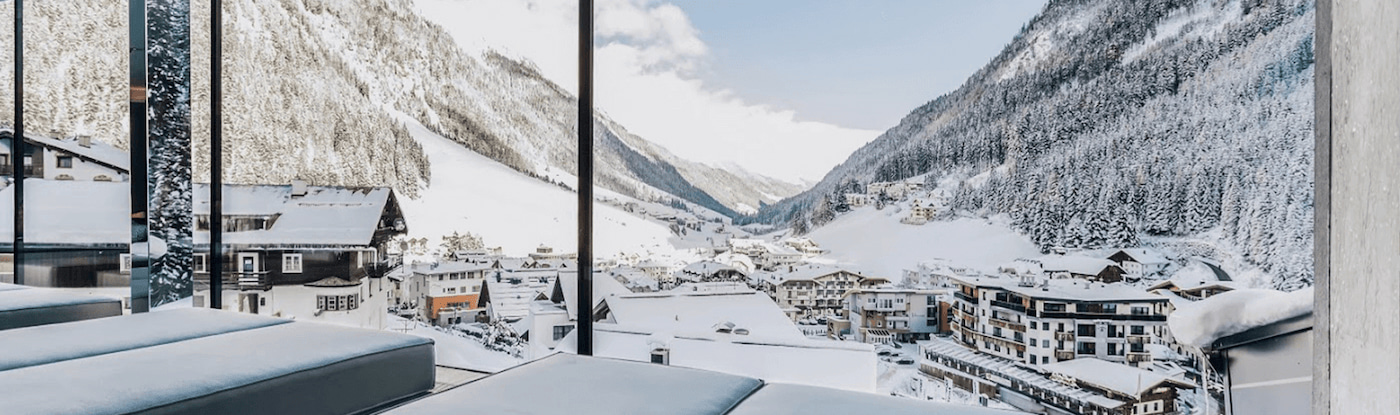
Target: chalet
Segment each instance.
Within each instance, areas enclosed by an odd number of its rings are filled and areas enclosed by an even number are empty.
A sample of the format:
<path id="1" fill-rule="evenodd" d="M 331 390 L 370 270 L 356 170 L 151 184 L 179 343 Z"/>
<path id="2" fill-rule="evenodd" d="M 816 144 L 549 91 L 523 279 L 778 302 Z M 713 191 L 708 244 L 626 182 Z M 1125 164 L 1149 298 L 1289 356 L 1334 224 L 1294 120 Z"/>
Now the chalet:
<path id="1" fill-rule="evenodd" d="M 422 308 L 421 315 L 432 321 L 438 321 L 442 310 L 447 309 L 471 309 L 475 306 L 487 272 L 491 270 L 489 264 L 460 261 L 445 262 L 413 265 L 411 271 L 417 280 L 425 281 L 427 288 L 415 302 Z"/>
<path id="2" fill-rule="evenodd" d="M 934 218 L 936 213 L 936 209 L 930 201 L 920 199 L 916 199 L 911 202 L 907 215 L 901 221 L 907 224 L 922 224 L 926 223 Z"/>
<path id="3" fill-rule="evenodd" d="M 398 266 L 397 259 L 381 256 L 392 239 L 408 231 L 394 193 L 389 188 L 310 186 L 298 181 L 290 185 L 226 185 L 223 191 L 223 241 L 227 247 L 224 253 L 223 295 L 234 298 L 223 303 L 246 313 L 287 316 L 291 314 L 304 319 L 359 309 L 364 313 L 378 315 L 380 323 L 388 303 L 384 277 L 388 271 Z M 211 274 L 208 257 L 211 222 L 208 184 L 195 184 L 194 189 L 194 242 L 195 304 L 203 304 Z M 279 294 L 327 288 L 326 278 L 337 278 L 361 288 L 354 306 L 347 310 L 326 306 L 315 316 L 294 313 L 306 304 L 320 304 L 302 296 Z"/>
<path id="4" fill-rule="evenodd" d="M 822 249 L 816 242 L 808 238 L 798 237 L 792 237 L 783 239 L 782 243 L 787 246 L 798 251 L 807 257 L 814 257 L 826 253 L 826 250 Z"/>
<path id="5" fill-rule="evenodd" d="M 1109 398 L 1122 401 L 1126 413 L 1149 415 L 1178 413 L 1176 403 L 1179 389 L 1195 389 L 1192 384 L 1180 379 L 1137 368 L 1093 358 L 1081 358 L 1042 366 L 1043 369 L 1051 373 L 1050 379 L 1098 393 Z"/>
<path id="6" fill-rule="evenodd" d="M 1149 248 L 1124 248 L 1116 251 L 1106 259 L 1117 263 L 1122 268 L 1125 274 L 1137 277 L 1159 275 L 1165 272 L 1171 263 L 1164 255 L 1157 251 Z"/>
<path id="7" fill-rule="evenodd" d="M 97 142 L 86 136 L 59 139 L 36 135 L 26 134 L 25 138 L 24 177 L 51 180 L 91 181 L 112 182 L 127 182 L 130 176 L 130 158 L 129 153 L 105 143 Z M 12 180 L 16 168 L 11 167 L 13 130 L 4 128 L 0 133 L 0 176 Z"/>
<path id="8" fill-rule="evenodd" d="M 24 285 L 65 288 L 130 287 L 129 269 L 123 268 L 121 258 L 128 253 L 131 239 L 129 183 L 82 181 L 66 181 L 27 179 L 24 198 L 26 208 Z M 0 227 L 0 282 L 13 282 L 13 226 Z M 0 217 L 13 218 L 14 186 L 7 186 L 0 190 Z"/>
<path id="9" fill-rule="evenodd" d="M 1043 257 L 1040 261 L 1043 273 L 1051 278 L 1059 279 L 1072 278 L 1084 279 L 1107 283 L 1119 282 L 1123 280 L 1123 269 L 1116 263 L 1110 260 L 1076 255 L 1051 255 Z"/>
<path id="10" fill-rule="evenodd" d="M 1157 283 L 1147 289 L 1152 292 L 1170 292 L 1188 300 L 1196 301 L 1239 288 L 1239 284 L 1233 281 L 1220 281 L 1216 279 L 1199 276 L 1193 278 L 1189 276 L 1179 276 Z"/>
<path id="11" fill-rule="evenodd" d="M 818 264 L 791 265 L 780 272 L 766 272 L 757 274 L 758 286 L 769 295 L 788 316 L 794 320 L 818 319 L 842 314 L 846 292 L 854 289 L 874 287 L 890 283 L 885 278 L 870 277 L 835 266 Z"/>

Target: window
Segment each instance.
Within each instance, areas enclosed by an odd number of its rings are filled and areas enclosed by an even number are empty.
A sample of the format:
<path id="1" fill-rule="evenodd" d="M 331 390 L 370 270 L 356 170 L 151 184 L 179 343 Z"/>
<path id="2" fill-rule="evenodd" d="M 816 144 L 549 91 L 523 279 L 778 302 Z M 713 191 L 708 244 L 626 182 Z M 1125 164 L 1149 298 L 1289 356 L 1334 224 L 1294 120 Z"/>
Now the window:
<path id="1" fill-rule="evenodd" d="M 207 261 L 207 254 L 195 254 L 193 258 L 194 264 L 194 272 L 208 272 Z"/>
<path id="2" fill-rule="evenodd" d="M 1041 340 L 1043 349 L 1044 348 L 1050 348 L 1050 340 L 1048 339 L 1045 339 Z"/>
<path id="3" fill-rule="evenodd" d="M 565 337 L 566 335 L 574 329 L 574 326 L 568 325 L 563 325 L 559 326 L 553 326 L 553 340 L 558 341 Z"/>
<path id="4" fill-rule="evenodd" d="M 1138 325 L 1131 325 L 1130 328 L 1130 334 L 1135 335 L 1144 335 L 1145 333 L 1144 326 Z"/>
<path id="5" fill-rule="evenodd" d="M 1077 353 L 1083 355 L 1096 355 L 1096 344 L 1091 342 L 1077 342 Z"/>
<path id="6" fill-rule="evenodd" d="M 56 164 L 58 168 L 70 169 L 73 168 L 73 157 L 69 155 L 58 155 L 57 158 L 57 162 Z"/>
<path id="7" fill-rule="evenodd" d="M 1044 303 L 1044 311 L 1049 312 L 1064 312 L 1066 308 L 1066 305 L 1062 303 Z"/>
<path id="8" fill-rule="evenodd" d="M 1129 348 L 1131 352 L 1136 353 L 1140 353 L 1144 352 L 1145 349 L 1143 344 L 1139 343 L 1134 343 L 1129 345 Z"/>
<path id="9" fill-rule="evenodd" d="M 1135 307 L 1131 307 L 1131 315 L 1147 315 L 1151 313 L 1149 307 L 1137 306 L 1133 306 Z"/>
<path id="10" fill-rule="evenodd" d="M 317 295 L 317 308 L 324 311 L 346 311 L 358 309 L 359 298 L 357 292 L 356 294 L 342 295 L 338 296 L 334 295 Z"/>
<path id="11" fill-rule="evenodd" d="M 288 253 L 283 255 L 282 261 L 283 263 L 283 273 L 303 273 L 302 254 L 298 253 Z"/>
<path id="12" fill-rule="evenodd" d="M 1079 324 L 1077 331 L 1077 335 L 1082 336 L 1095 336 L 1096 332 L 1095 325 L 1091 324 Z"/>
<path id="13" fill-rule="evenodd" d="M 1120 345 L 1116 343 L 1107 343 L 1107 353 L 1112 356 L 1117 355 L 1121 355 Z"/>
<path id="14" fill-rule="evenodd" d="M 1041 361 L 1042 364 L 1049 364 L 1049 356 L 1042 356 Z"/>

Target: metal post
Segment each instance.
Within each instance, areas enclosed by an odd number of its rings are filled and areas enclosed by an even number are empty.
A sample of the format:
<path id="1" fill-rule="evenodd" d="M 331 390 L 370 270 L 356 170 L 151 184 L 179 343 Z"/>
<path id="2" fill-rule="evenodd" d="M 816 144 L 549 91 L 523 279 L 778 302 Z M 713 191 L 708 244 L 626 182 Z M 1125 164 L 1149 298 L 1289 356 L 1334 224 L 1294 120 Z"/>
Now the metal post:
<path id="1" fill-rule="evenodd" d="M 27 144 L 24 139 L 23 112 L 24 102 L 23 79 L 23 0 L 14 0 L 14 89 L 15 93 L 14 116 L 14 128 L 11 143 L 14 186 L 13 197 L 14 212 L 13 223 L 13 283 L 23 285 L 23 252 L 24 208 L 23 199 L 25 175 L 24 155 Z"/>
<path id="2" fill-rule="evenodd" d="M 150 308 L 149 275 L 148 203 L 148 157 L 147 116 L 146 7 L 145 0 L 129 0 L 129 71 L 130 91 L 129 96 L 130 146 L 130 189 L 132 240 L 130 247 L 131 265 L 131 295 L 130 308 L 133 313 L 146 312 Z"/>
<path id="3" fill-rule="evenodd" d="M 579 0 L 579 61 L 578 110 L 578 193 L 578 303 L 577 354 L 582 355 L 593 355 L 592 308 L 592 238 L 593 174 L 593 104 L 592 89 L 593 49 L 592 44 L 593 0 Z"/>
<path id="4" fill-rule="evenodd" d="M 211 111 L 210 165 L 211 167 L 210 204 L 210 308 L 222 309 L 222 182 L 222 94 L 221 71 L 222 47 L 222 0 L 212 0 L 211 21 Z"/>

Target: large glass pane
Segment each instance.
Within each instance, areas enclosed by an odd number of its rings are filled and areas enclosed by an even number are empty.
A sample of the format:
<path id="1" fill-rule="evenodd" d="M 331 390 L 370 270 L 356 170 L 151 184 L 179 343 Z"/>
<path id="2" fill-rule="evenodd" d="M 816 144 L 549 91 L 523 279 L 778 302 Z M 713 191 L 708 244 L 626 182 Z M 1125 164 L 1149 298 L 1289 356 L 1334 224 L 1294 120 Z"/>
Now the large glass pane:
<path id="1" fill-rule="evenodd" d="M 356 1 L 292 2 L 224 1 L 223 72 L 223 224 L 211 223 L 209 197 L 207 52 L 198 53 L 194 59 L 195 212 L 197 304 L 207 304 L 210 229 L 222 226 L 225 248 L 222 298 L 224 309 L 318 322 L 406 332 L 435 338 L 439 365 L 486 371 L 500 370 L 542 355 L 530 352 L 527 339 L 557 340 L 567 333 L 568 318 L 535 330 L 530 312 L 536 307 L 564 307 L 549 302 L 562 271 L 575 268 L 575 193 L 571 190 L 576 154 L 573 89 L 575 53 L 574 20 L 561 21 L 564 37 L 552 38 L 530 54 L 513 54 L 516 39 L 477 23 L 508 17 L 511 12 L 473 2 Z M 206 52 L 210 44 L 208 2 L 194 2 L 194 50 Z M 562 18 L 576 19 L 576 7 L 567 1 L 553 6 Z M 561 74 L 538 69 L 562 61 L 569 70 Z M 532 6 L 510 2 L 488 2 L 523 11 Z"/>
<path id="2" fill-rule="evenodd" d="M 24 140 L 26 144 L 24 167 L 24 254 L 22 264 L 23 284 L 121 298 L 130 308 L 130 277 L 122 263 L 131 239 L 129 201 L 130 160 L 127 154 L 127 67 L 127 11 L 124 4 L 112 2 L 26 2 L 24 10 Z M 12 43 L 13 2 L 6 2 L 5 9 L 6 65 L 12 64 Z M 4 118 L 12 123 L 12 90 L 7 83 Z M 13 211 L 10 199 L 5 201 L 4 214 L 8 220 Z M 6 137 L 6 148 L 13 147 L 12 137 Z M 73 16 L 81 16 L 81 24 L 74 24 Z"/>
<path id="3" fill-rule="evenodd" d="M 598 11 L 598 102 L 606 144 L 598 150 L 600 191 L 631 216 L 670 228 L 660 246 L 636 238 L 641 227 L 598 230 L 597 241 L 623 247 L 606 272 L 630 291 L 604 298 L 596 314 L 598 355 L 723 371 L 788 382 L 1037 412 L 1051 406 L 1071 413 L 1223 412 L 1227 376 L 1259 382 L 1230 391 L 1260 401 L 1307 395 L 1308 375 L 1221 359 L 1223 350 L 1262 356 L 1268 348 L 1251 329 L 1305 333 L 1312 286 L 1313 2 L 1002 2 L 762 2 L 677 0 L 668 2 L 609 2 Z M 1308 367 L 1306 341 L 1295 341 L 1288 353 L 1276 353 L 1279 367 Z M 1224 311 L 1231 303 L 1297 304 L 1271 315 Z M 1113 379 L 1141 379 L 1130 386 L 1112 386 Z"/>

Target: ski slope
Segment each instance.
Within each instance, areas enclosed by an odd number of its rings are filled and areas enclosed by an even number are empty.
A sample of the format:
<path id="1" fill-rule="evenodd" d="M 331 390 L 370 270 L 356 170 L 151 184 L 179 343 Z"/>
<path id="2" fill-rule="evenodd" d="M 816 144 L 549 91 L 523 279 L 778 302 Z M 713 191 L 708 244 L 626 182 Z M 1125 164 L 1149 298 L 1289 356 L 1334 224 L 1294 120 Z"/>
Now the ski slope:
<path id="1" fill-rule="evenodd" d="M 919 262 L 937 258 L 948 259 L 951 263 L 986 272 L 993 272 L 998 265 L 1010 262 L 1017 258 L 1040 256 L 1039 251 L 1029 239 L 997 220 L 960 218 L 949 221 L 935 221 L 922 225 L 909 225 L 898 222 L 907 213 L 897 205 L 893 204 L 881 210 L 866 206 L 838 216 L 834 221 L 812 231 L 808 236 L 830 252 L 824 257 L 868 275 L 878 276 L 897 281 L 902 275 L 902 270 L 915 268 Z"/>
<path id="2" fill-rule="evenodd" d="M 430 131 L 417 122 L 400 114 L 399 118 L 428 155 L 431 172 L 431 183 L 418 199 L 399 200 L 408 224 L 410 238 L 426 237 L 430 249 L 439 248 L 442 236 L 458 232 L 471 232 L 481 236 L 488 247 L 501 247 L 506 255 L 522 255 L 533 252 L 541 244 L 555 248 L 556 253 L 577 251 L 576 193 L 522 174 L 500 163 L 474 152 L 455 142 Z M 611 206 L 594 202 L 595 256 L 604 257 L 624 252 L 668 252 L 674 250 L 668 240 L 673 236 L 664 225 L 629 214 Z"/>

